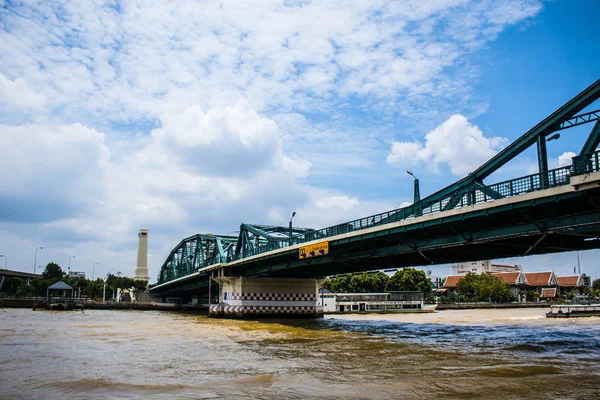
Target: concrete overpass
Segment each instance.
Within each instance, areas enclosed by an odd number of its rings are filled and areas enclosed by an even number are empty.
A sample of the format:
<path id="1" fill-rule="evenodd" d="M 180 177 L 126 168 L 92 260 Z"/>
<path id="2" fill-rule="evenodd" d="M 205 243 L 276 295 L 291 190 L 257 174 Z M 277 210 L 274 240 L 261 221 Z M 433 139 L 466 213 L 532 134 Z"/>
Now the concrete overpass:
<path id="1" fill-rule="evenodd" d="M 35 279 L 41 279 L 42 275 L 41 274 L 37 274 L 18 271 L 5 269 L 0 269 L 0 291 L 1 291 L 6 277 L 15 277 L 22 278 L 26 280 Z"/>

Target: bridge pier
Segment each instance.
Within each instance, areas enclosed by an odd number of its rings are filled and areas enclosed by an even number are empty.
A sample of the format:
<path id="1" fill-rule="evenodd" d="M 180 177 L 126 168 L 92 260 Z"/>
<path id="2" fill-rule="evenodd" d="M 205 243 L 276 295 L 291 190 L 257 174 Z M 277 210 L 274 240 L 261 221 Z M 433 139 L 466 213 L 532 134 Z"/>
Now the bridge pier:
<path id="1" fill-rule="evenodd" d="M 240 318 L 244 319 L 265 318 L 313 318 L 322 317 L 322 308 L 317 306 L 317 292 L 321 281 L 316 279 L 298 278 L 274 278 L 268 277 L 254 278 L 220 276 L 212 278 L 219 284 L 219 303 L 211 305 L 209 313 L 210 317 Z"/>

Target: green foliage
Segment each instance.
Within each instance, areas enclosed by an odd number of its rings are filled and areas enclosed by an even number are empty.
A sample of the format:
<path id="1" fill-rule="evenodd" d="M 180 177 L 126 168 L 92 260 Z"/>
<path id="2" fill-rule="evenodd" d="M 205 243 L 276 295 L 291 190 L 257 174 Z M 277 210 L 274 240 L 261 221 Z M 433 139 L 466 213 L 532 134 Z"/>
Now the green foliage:
<path id="1" fill-rule="evenodd" d="M 526 297 L 526 301 L 530 302 L 532 301 L 536 301 L 541 297 L 541 293 L 537 291 L 529 290 L 525 292 Z"/>
<path id="2" fill-rule="evenodd" d="M 361 272 L 359 273 L 355 273 L 337 276 L 326 281 L 323 286 L 333 292 L 340 293 L 363 293 L 384 292 L 388 278 L 388 276 L 382 272 Z"/>
<path id="3" fill-rule="evenodd" d="M 133 286 L 135 291 L 144 291 L 146 290 L 148 286 L 148 282 L 147 282 L 143 280 L 133 280 Z"/>
<path id="4" fill-rule="evenodd" d="M 24 296 L 45 297 L 47 288 L 61 279 L 73 287 L 76 293 L 80 288 L 82 296 L 94 299 L 102 299 L 104 287 L 104 282 L 102 278 L 98 278 L 93 281 L 83 278 L 69 278 L 58 264 L 51 262 L 46 267 L 42 275 L 43 279 L 32 279 L 29 285 L 21 278 L 9 277 L 5 279 L 1 292 L 15 296 Z M 107 288 L 106 292 L 107 298 L 114 297 L 117 289 L 129 289 L 133 288 L 135 291 L 146 290 L 147 286 L 147 282 L 126 277 L 121 277 L 113 275 L 109 275 L 107 279 Z"/>
<path id="5" fill-rule="evenodd" d="M 57 264 L 53 262 L 52 262 L 48 264 L 47 265 L 43 273 L 42 272 L 43 279 L 54 279 L 59 280 L 63 278 L 65 274 L 61 267 Z"/>
<path id="6" fill-rule="evenodd" d="M 592 288 L 594 291 L 599 290 L 600 290 L 600 277 L 599 279 L 595 279 L 592 284 Z"/>
<path id="7" fill-rule="evenodd" d="M 103 295 L 104 281 L 100 278 L 95 279 L 97 280 L 92 281 L 88 281 L 86 285 L 82 290 L 82 295 L 89 298 L 94 299 L 101 299 Z"/>
<path id="8" fill-rule="evenodd" d="M 431 280 L 426 276 L 425 272 L 414 268 L 404 268 L 399 270 L 391 277 L 389 279 L 385 287 L 385 291 L 419 291 L 428 294 L 432 291 Z"/>
<path id="9" fill-rule="evenodd" d="M 485 301 L 498 302 L 509 302 L 514 300 L 508 284 L 504 282 L 495 276 L 487 274 L 481 274 L 469 273 L 458 281 L 456 291 L 459 301 L 473 302 L 481 302 Z"/>

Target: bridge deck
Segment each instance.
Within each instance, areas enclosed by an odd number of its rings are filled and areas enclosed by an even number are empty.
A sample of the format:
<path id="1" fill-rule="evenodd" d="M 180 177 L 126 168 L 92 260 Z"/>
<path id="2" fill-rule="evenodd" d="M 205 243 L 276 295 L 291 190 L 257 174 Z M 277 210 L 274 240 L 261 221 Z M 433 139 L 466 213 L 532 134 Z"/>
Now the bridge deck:
<path id="1" fill-rule="evenodd" d="M 507 257 L 537 253 L 535 247 L 543 240 L 550 242 L 547 236 L 570 229 L 576 234 L 575 229 L 584 230 L 594 228 L 588 233 L 581 233 L 587 238 L 596 236 L 596 226 L 600 226 L 600 217 L 585 215 L 578 220 L 575 211 L 584 211 L 582 206 L 576 206 L 583 195 L 585 204 L 590 203 L 586 192 L 600 190 L 600 171 L 571 177 L 566 184 L 494 200 L 490 199 L 481 203 L 385 223 L 296 244 L 230 261 L 205 266 L 190 274 L 153 286 L 151 290 L 159 292 L 170 287 L 177 287 L 191 280 L 203 279 L 211 271 L 225 268 L 233 273 L 248 276 L 261 276 L 261 274 L 290 276 L 323 276 L 354 268 L 360 270 L 397 266 L 452 262 L 456 260 L 476 259 L 482 256 L 480 249 L 472 253 L 472 247 L 482 243 L 503 242 L 507 248 L 512 246 L 511 250 L 496 252 L 491 244 L 486 247 L 487 255 Z M 301 247 L 320 242 L 327 240 L 332 248 L 329 255 L 300 261 L 298 255 Z M 554 248 L 543 247 L 548 252 L 574 250 L 574 243 L 567 243 Z M 453 254 L 440 255 L 443 249 L 453 248 Z M 554 211 L 560 201 L 564 205 L 562 213 Z M 595 248 L 599 241 L 585 243 L 588 247 Z M 530 212 L 536 207 L 540 214 Z M 520 237 L 518 244 L 511 242 Z M 459 246 L 464 250 L 456 250 Z"/>

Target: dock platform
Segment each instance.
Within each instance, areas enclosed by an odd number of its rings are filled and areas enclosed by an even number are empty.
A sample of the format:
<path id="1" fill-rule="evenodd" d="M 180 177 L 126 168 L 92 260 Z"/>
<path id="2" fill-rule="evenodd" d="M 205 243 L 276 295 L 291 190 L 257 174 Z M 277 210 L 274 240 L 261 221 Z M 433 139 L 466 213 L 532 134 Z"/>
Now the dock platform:
<path id="1" fill-rule="evenodd" d="M 600 304 L 593 304 L 589 305 L 555 305 L 551 306 L 550 312 L 546 313 L 546 318 L 563 318 L 586 317 L 600 317 Z"/>

